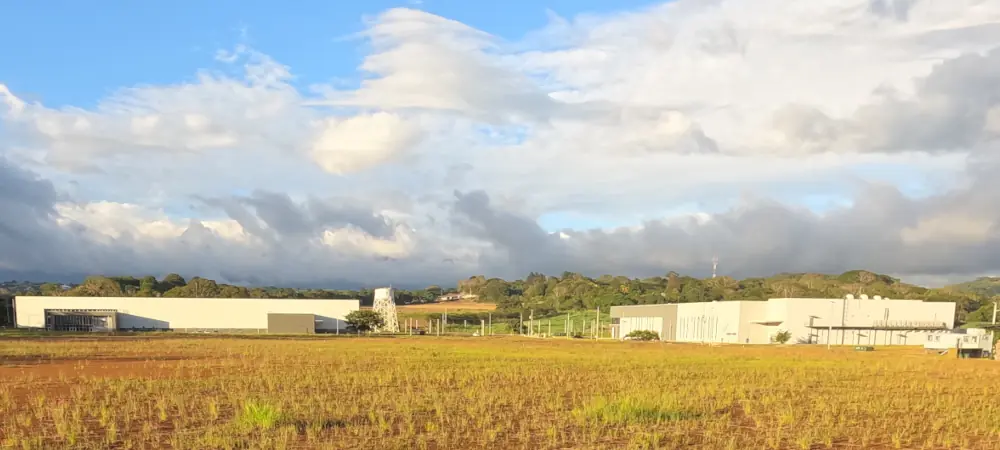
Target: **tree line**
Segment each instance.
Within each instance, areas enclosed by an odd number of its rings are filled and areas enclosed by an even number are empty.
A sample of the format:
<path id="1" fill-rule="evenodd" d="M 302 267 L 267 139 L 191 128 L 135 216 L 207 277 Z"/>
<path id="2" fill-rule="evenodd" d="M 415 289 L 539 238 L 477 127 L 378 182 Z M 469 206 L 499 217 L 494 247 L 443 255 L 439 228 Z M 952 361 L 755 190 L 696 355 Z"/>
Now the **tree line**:
<path id="1" fill-rule="evenodd" d="M 161 279 L 151 276 L 137 278 L 130 276 L 92 276 L 87 278 L 80 284 L 67 289 L 57 283 L 47 283 L 40 285 L 37 292 L 20 292 L 20 294 L 30 294 L 51 296 L 104 297 L 155 297 L 178 298 L 261 298 L 284 299 L 359 299 L 363 305 L 371 305 L 373 301 L 374 289 L 348 290 L 320 289 L 299 289 L 283 287 L 246 287 L 216 282 L 210 279 L 195 277 L 188 280 L 177 274 L 169 274 Z M 439 286 L 430 286 L 424 289 L 414 290 L 396 290 L 396 303 L 401 304 L 415 304 L 432 302 L 445 291 Z"/>
<path id="2" fill-rule="evenodd" d="M 533 272 L 525 278 L 513 281 L 475 276 L 459 281 L 458 288 L 462 293 L 477 295 L 480 301 L 496 303 L 499 311 L 534 311 L 535 315 L 546 316 L 562 312 L 625 305 L 741 300 L 766 300 L 770 298 L 842 298 L 847 295 L 919 300 L 957 303 L 956 316 L 959 321 L 988 321 L 991 317 L 993 296 L 967 290 L 952 288 L 931 289 L 904 283 L 893 277 L 862 270 L 856 270 L 837 275 L 809 273 L 789 273 L 766 277 L 758 277 L 739 280 L 725 276 L 701 279 L 671 272 L 665 275 L 641 279 L 609 275 L 592 278 L 568 271 L 557 277 Z"/>
<path id="3" fill-rule="evenodd" d="M 454 290 L 474 296 L 478 301 L 497 304 L 497 314 L 506 316 L 533 311 L 538 318 L 564 312 L 626 305 L 805 297 L 841 298 L 848 294 L 956 303 L 958 321 L 985 322 L 992 318 L 992 292 L 967 288 L 963 285 L 931 289 L 904 283 L 893 277 L 862 270 L 856 270 L 837 275 L 809 273 L 789 273 L 738 280 L 727 276 L 701 279 L 671 272 L 661 276 L 645 278 L 605 275 L 594 278 L 571 272 L 555 276 L 533 273 L 524 278 L 511 281 L 479 275 L 460 280 L 455 289 L 436 286 L 413 290 L 397 289 L 396 303 L 401 304 L 428 303 Z M 276 287 L 246 287 L 226 284 L 199 277 L 188 280 L 177 274 L 169 274 L 161 279 L 151 276 L 139 278 L 128 276 L 93 276 L 68 290 L 53 282 L 41 285 L 37 292 L 21 292 L 25 294 L 81 296 L 187 297 L 334 299 L 343 298 L 359 299 L 363 305 L 372 305 L 373 290 L 300 289 Z"/>

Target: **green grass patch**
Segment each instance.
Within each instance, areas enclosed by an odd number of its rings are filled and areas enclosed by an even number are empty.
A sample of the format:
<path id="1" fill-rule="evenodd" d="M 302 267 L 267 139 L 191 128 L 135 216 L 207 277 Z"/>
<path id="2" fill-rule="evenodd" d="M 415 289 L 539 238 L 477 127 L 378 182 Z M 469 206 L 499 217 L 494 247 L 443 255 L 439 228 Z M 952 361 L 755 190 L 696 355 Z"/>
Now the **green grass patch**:
<path id="1" fill-rule="evenodd" d="M 266 403 L 254 401 L 247 401 L 243 406 L 236 419 L 238 424 L 245 429 L 271 429 L 278 425 L 282 421 L 284 417 L 279 408 Z"/>

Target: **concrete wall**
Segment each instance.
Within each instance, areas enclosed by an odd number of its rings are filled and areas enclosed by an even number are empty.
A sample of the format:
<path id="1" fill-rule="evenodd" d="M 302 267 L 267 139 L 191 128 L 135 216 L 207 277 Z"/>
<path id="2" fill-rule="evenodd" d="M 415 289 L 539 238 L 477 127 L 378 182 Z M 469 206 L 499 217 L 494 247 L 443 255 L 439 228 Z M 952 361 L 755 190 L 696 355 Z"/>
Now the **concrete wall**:
<path id="1" fill-rule="evenodd" d="M 789 331 L 791 336 L 790 344 L 826 344 L 828 340 L 835 345 L 923 345 L 932 331 L 891 330 L 887 328 L 924 327 L 936 326 L 946 329 L 954 328 L 955 303 L 927 302 L 917 300 L 777 298 L 766 301 L 732 301 L 611 307 L 611 316 L 620 318 L 619 338 L 636 329 L 648 329 L 660 332 L 663 339 L 685 342 L 703 342 L 768 344 L 779 331 Z M 852 330 L 843 328 L 884 328 L 881 330 Z M 675 326 L 671 331 L 669 320 L 672 314 Z M 834 329 L 831 334 L 827 329 L 832 323 Z"/>
<path id="2" fill-rule="evenodd" d="M 761 344 L 771 343 L 771 339 L 776 332 L 773 327 L 763 323 L 754 323 L 761 322 L 761 318 L 767 317 L 768 311 L 768 302 L 762 301 L 740 301 L 740 325 L 738 333 L 738 343 Z"/>
<path id="3" fill-rule="evenodd" d="M 936 350 L 957 349 L 977 349 L 991 351 L 992 340 L 990 332 L 984 329 L 971 328 L 962 330 L 950 330 L 941 332 L 927 333 L 925 337 L 924 348 Z"/>
<path id="4" fill-rule="evenodd" d="M 677 323 L 677 341 L 686 342 L 704 342 L 737 343 L 740 337 L 740 324 L 742 301 L 725 301 L 723 302 L 710 302 L 678 304 Z"/>
<path id="5" fill-rule="evenodd" d="M 654 305 L 643 305 L 611 306 L 611 318 L 619 318 L 618 339 L 623 338 L 630 332 L 636 330 L 643 330 L 656 331 L 662 340 L 673 341 L 676 337 L 677 304 L 658 304 Z"/>
<path id="6" fill-rule="evenodd" d="M 810 343 L 826 344 L 829 337 L 833 345 L 922 345 L 926 340 L 927 332 L 920 331 L 856 330 L 838 330 L 837 327 L 866 327 L 880 323 L 919 323 L 928 325 L 937 324 L 948 329 L 954 328 L 955 302 L 926 302 L 918 300 L 823 299 L 781 298 L 769 300 L 768 315 L 769 319 L 781 320 L 781 324 L 773 328 L 791 331 L 792 337 L 791 343 Z M 832 324 L 834 328 L 832 336 L 827 327 Z M 819 329 L 809 329 L 810 322 Z"/>
<path id="7" fill-rule="evenodd" d="M 267 315 L 268 329 L 268 333 L 277 334 L 310 334 L 315 333 L 315 316 L 311 314 L 283 313 L 270 313 Z"/>
<path id="8" fill-rule="evenodd" d="M 44 309 L 110 309 L 118 311 L 118 329 L 145 328 L 172 329 L 221 329 L 266 330 L 268 325 L 267 313 L 295 313 L 316 315 L 316 330 L 332 331 L 346 328 L 345 316 L 349 313 L 360 308 L 359 300 L 353 299 L 322 300 L 282 299 L 181 298 L 102 297 L 64 297 L 18 296 L 15 300 L 16 323 L 18 327 L 35 328 L 44 327 Z"/>

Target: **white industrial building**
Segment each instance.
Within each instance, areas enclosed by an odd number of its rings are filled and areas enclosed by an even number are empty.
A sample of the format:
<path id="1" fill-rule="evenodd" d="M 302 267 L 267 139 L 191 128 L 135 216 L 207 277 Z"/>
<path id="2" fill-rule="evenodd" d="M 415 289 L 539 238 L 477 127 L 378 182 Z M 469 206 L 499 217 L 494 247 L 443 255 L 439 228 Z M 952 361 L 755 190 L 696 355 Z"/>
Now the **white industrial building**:
<path id="1" fill-rule="evenodd" d="M 315 332 L 333 332 L 346 329 L 345 317 L 351 312 L 359 310 L 360 302 L 356 299 L 277 299 L 106 297 L 16 296 L 14 301 L 17 328 L 83 331 L 122 330 L 240 331 L 265 331 L 284 323 L 297 322 L 301 330 L 302 319 L 313 322 Z"/>
<path id="2" fill-rule="evenodd" d="M 928 333 L 924 345 L 925 350 L 930 350 L 945 353 L 954 350 L 959 357 L 973 357 L 977 358 L 992 353 L 993 332 L 980 328 L 970 328 Z"/>
<path id="3" fill-rule="evenodd" d="M 640 307 L 611 307 L 615 336 L 621 338 L 630 332 L 652 324 L 659 324 L 659 329 L 667 329 L 661 320 L 673 318 L 672 337 L 661 334 L 662 339 L 683 342 L 741 343 L 758 344 L 771 343 L 778 332 L 787 331 L 791 334 L 790 344 L 877 345 L 924 345 L 927 335 L 953 329 L 956 304 L 948 302 L 927 302 L 919 300 L 899 300 L 862 296 L 858 298 L 849 295 L 844 298 L 832 299 L 797 298 L 778 298 L 765 301 L 732 301 L 673 304 L 675 314 L 668 309 L 655 307 L 668 305 L 644 305 Z"/>

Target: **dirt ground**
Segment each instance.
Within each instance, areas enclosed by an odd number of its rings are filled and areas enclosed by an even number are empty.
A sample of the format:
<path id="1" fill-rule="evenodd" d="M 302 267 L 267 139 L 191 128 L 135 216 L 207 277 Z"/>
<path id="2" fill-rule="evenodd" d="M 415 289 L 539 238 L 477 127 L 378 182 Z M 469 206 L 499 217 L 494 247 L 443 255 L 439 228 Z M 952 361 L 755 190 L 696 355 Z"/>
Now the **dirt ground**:
<path id="1" fill-rule="evenodd" d="M 450 302 L 441 302 L 425 304 L 403 305 L 396 306 L 402 312 L 442 312 L 446 310 L 454 312 L 463 311 L 492 311 L 496 310 L 496 305 L 491 303 L 482 303 L 463 301 L 454 301 Z"/>

